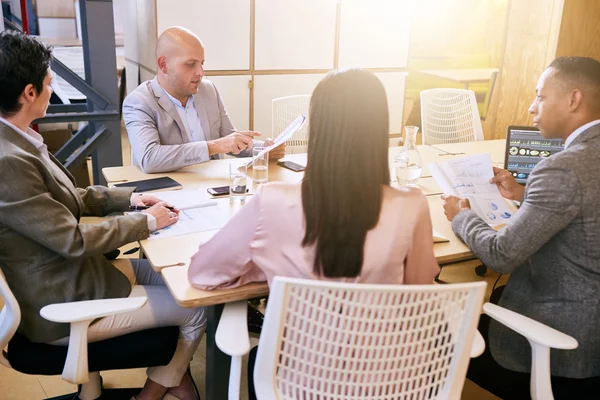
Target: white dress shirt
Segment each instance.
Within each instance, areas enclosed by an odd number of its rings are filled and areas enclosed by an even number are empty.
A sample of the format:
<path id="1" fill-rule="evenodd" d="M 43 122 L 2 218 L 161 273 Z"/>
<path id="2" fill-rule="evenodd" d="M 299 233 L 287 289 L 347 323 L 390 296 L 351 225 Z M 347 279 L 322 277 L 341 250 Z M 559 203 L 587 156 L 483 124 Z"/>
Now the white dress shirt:
<path id="1" fill-rule="evenodd" d="M 600 123 L 600 118 L 599 120 L 595 120 L 588 123 L 578 128 L 572 133 L 569 135 L 565 141 L 564 146 L 565 149 L 583 132 L 589 128 L 595 125 Z"/>
<path id="2" fill-rule="evenodd" d="M 185 108 L 181 102 L 172 96 L 163 87 L 163 89 L 176 108 L 179 115 L 185 127 L 188 138 L 190 142 L 199 142 L 206 141 L 205 135 L 202 127 L 200 118 L 196 109 L 193 96 L 189 96 Z"/>
<path id="3" fill-rule="evenodd" d="M 37 132 L 30 128 L 26 132 L 22 130 L 2 117 L 0 117 L 0 122 L 1 122 L 10 127 L 26 140 L 32 144 L 48 161 L 53 162 L 50 158 L 47 147 L 43 141 L 43 137 Z M 145 214 L 147 217 L 148 228 L 151 232 L 156 230 L 156 220 L 153 216 L 149 214 Z M 135 198 L 141 194 L 137 193 L 133 193 L 130 199 L 130 205 L 134 206 L 136 202 Z"/>

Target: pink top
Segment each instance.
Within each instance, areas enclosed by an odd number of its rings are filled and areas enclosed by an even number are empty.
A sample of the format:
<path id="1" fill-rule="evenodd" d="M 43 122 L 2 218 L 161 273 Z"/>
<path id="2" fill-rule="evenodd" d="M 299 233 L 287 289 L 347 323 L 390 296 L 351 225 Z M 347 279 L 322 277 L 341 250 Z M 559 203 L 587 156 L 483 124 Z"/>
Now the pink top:
<path id="1" fill-rule="evenodd" d="M 210 240 L 201 246 L 192 258 L 188 274 L 192 286 L 202 289 L 233 288 L 252 282 L 267 280 L 270 284 L 275 275 L 309 279 L 328 279 L 313 274 L 314 246 L 305 247 L 301 245 L 305 232 L 300 183 L 268 183 Z M 361 274 L 355 278 L 340 278 L 331 280 L 349 282 L 391 284 L 431 284 L 439 269 L 433 251 L 432 227 L 426 198 L 417 188 L 397 190 L 386 186 L 383 192 L 383 203 L 378 224 L 367 234 L 364 249 L 364 259 Z"/>

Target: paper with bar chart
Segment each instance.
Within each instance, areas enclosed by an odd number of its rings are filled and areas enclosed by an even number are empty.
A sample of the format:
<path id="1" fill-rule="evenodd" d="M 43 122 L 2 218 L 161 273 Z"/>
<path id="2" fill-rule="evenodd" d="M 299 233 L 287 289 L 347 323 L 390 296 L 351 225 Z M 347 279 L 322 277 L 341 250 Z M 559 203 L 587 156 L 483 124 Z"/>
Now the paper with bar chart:
<path id="1" fill-rule="evenodd" d="M 459 158 L 437 163 L 432 163 L 428 165 L 430 172 L 445 194 L 458 196 L 468 199 L 473 210 L 481 218 L 491 226 L 505 225 L 514 216 L 516 209 L 503 198 L 495 184 L 488 183 L 494 175 L 490 153 L 486 153 Z"/>

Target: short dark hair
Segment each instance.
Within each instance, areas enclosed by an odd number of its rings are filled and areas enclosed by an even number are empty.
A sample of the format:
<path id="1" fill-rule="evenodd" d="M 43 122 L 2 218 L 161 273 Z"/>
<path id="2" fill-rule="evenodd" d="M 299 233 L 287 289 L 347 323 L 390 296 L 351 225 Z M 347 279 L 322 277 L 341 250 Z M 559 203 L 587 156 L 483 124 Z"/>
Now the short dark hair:
<path id="1" fill-rule="evenodd" d="M 364 245 L 368 231 L 377 226 L 382 205 L 384 186 L 391 184 L 388 160 L 389 134 L 389 119 L 387 97 L 383 85 L 375 75 L 367 71 L 353 69 L 331 72 L 320 82 L 312 94 L 309 113 L 310 117 L 307 165 L 302 184 L 302 201 L 305 220 L 305 233 L 302 246 L 316 245 L 313 271 L 316 275 L 330 278 L 343 277 L 353 278 L 360 275 L 364 258 Z"/>
<path id="2" fill-rule="evenodd" d="M 0 33 L 0 114 L 7 116 L 13 115 L 19 112 L 22 106 L 19 102 L 20 97 L 27 85 L 32 84 L 38 94 L 42 91 L 45 78 L 52 59 L 52 48 L 46 45 L 37 39 L 18 31 L 5 31 Z"/>
<path id="3" fill-rule="evenodd" d="M 592 106 L 596 111 L 600 111 L 600 61 L 589 57 L 557 57 L 548 67 L 553 69 L 556 77 L 570 86 L 578 89 L 585 93 L 587 93 Z"/>

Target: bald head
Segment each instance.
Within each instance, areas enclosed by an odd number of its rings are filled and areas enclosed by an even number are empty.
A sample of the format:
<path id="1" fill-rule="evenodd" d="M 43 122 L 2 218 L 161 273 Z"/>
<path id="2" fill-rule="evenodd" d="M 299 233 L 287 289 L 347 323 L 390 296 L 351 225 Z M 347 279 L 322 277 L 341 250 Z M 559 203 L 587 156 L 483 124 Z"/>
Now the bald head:
<path id="1" fill-rule="evenodd" d="M 185 105 L 189 96 L 196 94 L 202 78 L 204 75 L 204 46 L 198 37 L 192 32 L 185 28 L 176 26 L 169 28 L 162 33 L 158 39 L 156 49 L 157 56 L 158 78 L 160 84 L 172 96 L 179 100 Z"/>
<path id="2" fill-rule="evenodd" d="M 194 33 L 187 29 L 179 26 L 175 26 L 167 29 L 160 35 L 157 41 L 156 50 L 157 57 L 164 56 L 171 56 L 180 52 L 185 49 L 197 49 L 201 48 L 204 49 L 202 42 Z"/>

